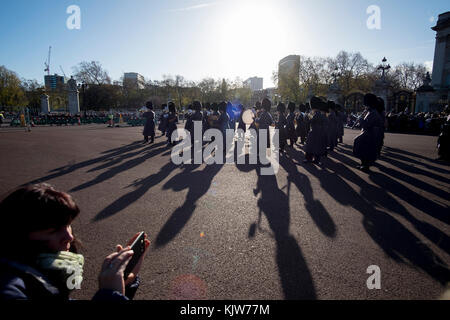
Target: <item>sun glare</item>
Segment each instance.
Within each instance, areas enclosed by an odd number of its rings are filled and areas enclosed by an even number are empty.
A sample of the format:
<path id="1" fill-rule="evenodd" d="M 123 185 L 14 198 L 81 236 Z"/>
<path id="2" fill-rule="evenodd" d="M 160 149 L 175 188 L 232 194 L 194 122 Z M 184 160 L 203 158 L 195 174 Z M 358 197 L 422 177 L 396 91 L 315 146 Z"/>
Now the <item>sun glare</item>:
<path id="1" fill-rule="evenodd" d="M 260 72 L 261 65 L 272 65 L 282 58 L 285 48 L 286 41 L 285 40 L 287 31 L 285 23 L 276 2 L 252 1 L 242 1 L 231 7 L 221 20 L 221 34 L 219 39 L 221 50 L 221 63 L 231 72 L 238 74 Z"/>

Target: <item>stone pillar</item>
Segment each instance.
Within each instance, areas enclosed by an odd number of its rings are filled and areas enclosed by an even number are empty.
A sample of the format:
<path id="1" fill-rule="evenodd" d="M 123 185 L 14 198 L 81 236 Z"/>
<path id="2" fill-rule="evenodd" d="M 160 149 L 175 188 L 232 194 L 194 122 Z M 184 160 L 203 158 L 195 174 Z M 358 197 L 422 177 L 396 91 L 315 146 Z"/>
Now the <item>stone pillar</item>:
<path id="1" fill-rule="evenodd" d="M 436 40 L 434 58 L 433 64 L 432 81 L 432 85 L 435 89 L 439 89 L 448 85 L 448 81 L 447 77 L 450 76 L 450 71 L 447 62 L 450 56 L 450 46 L 448 43 L 450 40 L 450 12 L 445 12 L 447 13 L 440 14 L 437 24 L 432 30 L 436 31 Z"/>
<path id="2" fill-rule="evenodd" d="M 45 94 L 44 94 L 40 96 L 41 100 L 41 113 L 44 114 L 48 114 L 50 111 L 49 100 L 49 96 Z"/>
<path id="3" fill-rule="evenodd" d="M 72 76 L 71 78 L 68 82 L 68 108 L 69 112 L 71 115 L 80 113 L 79 92 L 75 81 Z"/>
<path id="4" fill-rule="evenodd" d="M 385 103 L 385 105 L 386 113 L 390 111 L 391 107 L 388 103 L 389 88 L 389 84 L 386 81 L 382 80 L 377 80 L 374 89 L 374 94 L 383 99 Z"/>
<path id="5" fill-rule="evenodd" d="M 423 80 L 423 85 L 417 89 L 416 94 L 416 99 L 415 112 L 419 113 L 420 112 L 428 112 L 433 111 L 429 106 L 439 99 L 438 94 L 431 85 L 430 85 L 432 81 L 428 72 L 426 76 Z"/>

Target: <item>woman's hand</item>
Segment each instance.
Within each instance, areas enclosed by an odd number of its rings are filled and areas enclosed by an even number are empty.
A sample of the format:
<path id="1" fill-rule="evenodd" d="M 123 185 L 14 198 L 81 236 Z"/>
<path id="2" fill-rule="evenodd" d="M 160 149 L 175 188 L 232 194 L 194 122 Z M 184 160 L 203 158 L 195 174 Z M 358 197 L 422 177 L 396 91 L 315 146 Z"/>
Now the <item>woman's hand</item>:
<path id="1" fill-rule="evenodd" d="M 103 263 L 99 276 L 99 289 L 108 289 L 121 292 L 124 296 L 125 292 L 124 271 L 133 254 L 133 252 L 130 247 L 126 247 L 126 248 L 119 250 L 115 253 L 113 253 L 106 257 Z"/>
<path id="2" fill-rule="evenodd" d="M 139 272 L 145 256 L 150 245 L 150 241 L 147 239 L 147 235 L 145 233 L 145 250 L 138 262 L 131 272 L 128 276 L 128 277 L 125 281 L 125 285 L 127 285 L 133 282 Z M 135 240 L 139 235 L 141 233 L 137 233 L 128 241 L 127 246 L 130 246 Z M 116 250 L 117 248 L 117 252 L 119 252 L 123 249 L 121 245 L 117 245 Z"/>

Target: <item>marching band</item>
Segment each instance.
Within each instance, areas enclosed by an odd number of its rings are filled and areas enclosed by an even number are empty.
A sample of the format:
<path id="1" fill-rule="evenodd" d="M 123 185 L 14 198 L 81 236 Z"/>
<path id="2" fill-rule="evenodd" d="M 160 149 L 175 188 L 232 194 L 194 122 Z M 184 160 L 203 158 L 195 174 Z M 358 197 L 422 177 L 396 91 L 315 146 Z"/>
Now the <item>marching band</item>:
<path id="1" fill-rule="evenodd" d="M 213 128 L 222 131 L 225 147 L 226 130 L 231 129 L 235 131 L 237 125 L 238 136 L 242 138 L 242 133 L 254 129 L 257 133 L 263 129 L 267 129 L 267 148 L 270 148 L 270 128 L 279 129 L 279 150 L 281 155 L 286 151 L 286 147 L 294 148 L 295 144 L 302 147 L 305 152 L 305 158 L 304 163 L 313 163 L 317 165 L 321 165 L 320 159 L 327 156 L 328 152 L 332 152 L 337 145 L 343 142 L 345 115 L 341 106 L 332 101 L 326 101 L 318 97 L 312 97 L 308 104 L 300 104 L 297 112 L 295 103 L 289 101 L 287 109 L 289 113 L 285 116 L 286 106 L 283 102 L 276 106 L 277 114 L 275 121 L 271 113 L 272 105 L 270 100 L 266 98 L 261 101 L 256 102 L 254 108 L 244 108 L 241 104 L 234 105 L 229 102 L 209 103 L 203 104 L 199 101 L 195 101 L 189 106 L 185 116 L 185 129 L 193 136 L 194 121 L 201 122 L 203 134 L 206 130 Z M 361 165 L 357 167 L 366 172 L 379 155 L 383 144 L 384 132 L 383 118 L 384 114 L 384 101 L 372 94 L 366 94 L 364 102 L 367 109 L 357 121 L 362 128 L 361 135 L 355 138 L 354 155 L 361 159 Z M 178 117 L 174 104 L 171 102 L 160 117 L 158 129 L 167 136 L 169 145 L 173 146 L 176 142 L 172 140 L 172 133 L 177 129 Z M 255 149 L 259 150 L 258 142 Z"/>

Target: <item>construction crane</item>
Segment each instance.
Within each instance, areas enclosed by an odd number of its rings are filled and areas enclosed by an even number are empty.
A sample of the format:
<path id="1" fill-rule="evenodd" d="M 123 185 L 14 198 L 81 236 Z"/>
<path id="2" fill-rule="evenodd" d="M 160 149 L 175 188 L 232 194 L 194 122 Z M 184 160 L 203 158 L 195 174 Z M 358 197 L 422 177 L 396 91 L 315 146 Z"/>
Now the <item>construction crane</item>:
<path id="1" fill-rule="evenodd" d="M 60 64 L 60 68 L 64 76 L 65 79 L 66 77 L 66 75 L 61 65 Z"/>
<path id="2" fill-rule="evenodd" d="M 46 68 L 43 70 L 46 71 L 49 76 L 50 74 L 50 63 L 51 51 L 51 47 L 50 45 L 48 54 L 48 58 L 47 62 L 44 62 L 44 64 Z"/>

